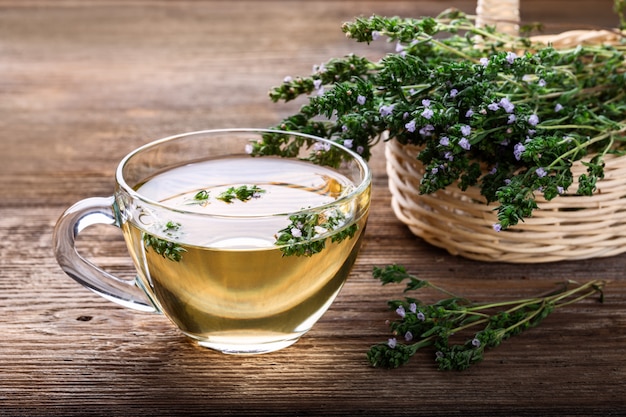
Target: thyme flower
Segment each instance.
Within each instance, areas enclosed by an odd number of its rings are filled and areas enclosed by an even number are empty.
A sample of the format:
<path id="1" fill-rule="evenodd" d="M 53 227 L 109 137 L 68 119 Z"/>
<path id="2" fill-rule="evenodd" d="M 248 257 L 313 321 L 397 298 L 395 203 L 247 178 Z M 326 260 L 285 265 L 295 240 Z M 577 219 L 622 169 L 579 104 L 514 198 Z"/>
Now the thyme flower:
<path id="1" fill-rule="evenodd" d="M 369 43 L 383 36 L 396 45 L 396 50 L 376 60 L 350 55 L 329 60 L 322 71 L 315 71 L 308 77 L 296 77 L 272 89 L 269 97 L 274 101 L 289 101 L 301 97 L 307 99 L 298 112 L 281 121 L 276 129 L 303 132 L 347 143 L 366 158 L 371 157 L 371 148 L 384 138 L 418 146 L 420 150 L 418 157 L 426 170 L 419 191 L 428 194 L 455 184 L 463 190 L 471 186 L 478 186 L 487 203 L 496 202 L 498 222 L 502 231 L 532 215 L 538 194 L 549 200 L 560 195 L 556 190 L 583 195 L 594 194 L 598 180 L 603 178 L 604 156 L 609 153 L 623 154 L 626 131 L 626 41 L 616 45 L 579 46 L 562 50 L 534 42 L 529 37 L 501 34 L 492 27 L 476 27 L 473 18 L 457 10 L 447 10 L 438 16 L 418 19 L 374 16 L 345 23 L 342 29 L 350 39 Z M 279 142 L 276 138 L 268 137 L 254 145 L 253 154 L 287 154 L 304 144 Z M 572 164 L 582 158 L 588 169 L 578 180 L 578 190 L 568 190 L 573 182 Z M 622 19 L 624 0 L 617 0 L 616 9 Z M 496 174 L 487 174 L 496 167 Z"/>

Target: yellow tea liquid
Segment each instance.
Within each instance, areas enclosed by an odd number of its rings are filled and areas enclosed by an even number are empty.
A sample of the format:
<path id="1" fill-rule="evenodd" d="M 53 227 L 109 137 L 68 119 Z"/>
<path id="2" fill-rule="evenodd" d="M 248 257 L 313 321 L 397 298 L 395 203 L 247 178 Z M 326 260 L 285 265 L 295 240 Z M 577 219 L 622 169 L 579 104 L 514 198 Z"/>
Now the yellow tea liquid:
<path id="1" fill-rule="evenodd" d="M 325 239 L 324 249 L 309 256 L 287 255 L 276 244 L 277 232 L 293 226 L 285 213 L 331 204 L 355 188 L 348 179 L 331 169 L 303 162 L 285 159 L 239 157 L 203 161 L 167 171 L 145 181 L 138 189 L 140 193 L 169 207 L 201 214 L 214 214 L 209 222 L 201 216 L 186 216 L 184 220 L 163 218 L 151 213 L 126 221 L 124 228 L 128 243 L 142 267 L 139 274 L 140 283 L 161 311 L 165 314 L 188 335 L 203 345 L 224 351 L 257 353 L 287 346 L 308 330 L 327 309 L 343 285 L 356 258 L 367 216 L 367 199 L 358 199 L 340 204 L 341 220 L 334 230 L 319 229 L 319 239 Z M 260 191 L 242 200 L 235 198 L 229 202 L 219 198 L 230 189 L 255 186 Z M 351 227 L 356 230 L 353 235 L 338 242 L 332 242 L 332 235 Z M 335 208 L 329 207 L 328 213 L 334 213 Z"/>

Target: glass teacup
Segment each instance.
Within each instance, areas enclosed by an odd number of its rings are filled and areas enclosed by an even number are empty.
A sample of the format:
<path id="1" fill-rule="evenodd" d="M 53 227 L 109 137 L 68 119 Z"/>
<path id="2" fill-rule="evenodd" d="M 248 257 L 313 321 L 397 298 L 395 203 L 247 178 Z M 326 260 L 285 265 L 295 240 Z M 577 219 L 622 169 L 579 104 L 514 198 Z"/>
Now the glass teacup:
<path id="1" fill-rule="evenodd" d="M 370 200 L 371 176 L 369 168 L 359 155 L 334 142 L 304 134 L 258 129 L 225 129 L 187 133 L 162 139 L 135 150 L 122 160 L 116 172 L 116 188 L 113 196 L 88 198 L 77 203 L 63 214 L 55 227 L 54 246 L 58 263 L 69 276 L 105 298 L 134 309 L 165 314 L 182 332 L 203 346 L 227 353 L 260 353 L 278 350 L 294 343 L 315 324 L 330 306 L 346 280 L 357 256 L 367 221 Z M 93 223 L 120 226 L 137 271 L 136 279 L 125 280 L 107 273 L 79 255 L 75 246 L 76 235 Z M 262 137 L 284 147 L 289 143 L 298 143 L 298 155 L 270 155 L 257 149 Z"/>

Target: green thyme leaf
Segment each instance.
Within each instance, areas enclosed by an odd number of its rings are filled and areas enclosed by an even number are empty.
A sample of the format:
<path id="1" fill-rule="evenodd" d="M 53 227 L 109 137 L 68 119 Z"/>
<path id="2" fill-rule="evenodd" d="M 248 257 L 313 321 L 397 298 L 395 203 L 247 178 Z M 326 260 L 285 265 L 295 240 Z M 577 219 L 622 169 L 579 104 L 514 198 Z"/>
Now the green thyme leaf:
<path id="1" fill-rule="evenodd" d="M 202 190 L 195 194 L 194 196 L 194 200 L 199 201 L 203 201 L 208 200 L 210 192 L 206 190 Z"/>
<path id="2" fill-rule="evenodd" d="M 187 204 L 190 205 L 198 205 L 205 206 L 210 203 L 209 202 L 210 192 L 207 190 L 199 190 L 194 196 Z"/>

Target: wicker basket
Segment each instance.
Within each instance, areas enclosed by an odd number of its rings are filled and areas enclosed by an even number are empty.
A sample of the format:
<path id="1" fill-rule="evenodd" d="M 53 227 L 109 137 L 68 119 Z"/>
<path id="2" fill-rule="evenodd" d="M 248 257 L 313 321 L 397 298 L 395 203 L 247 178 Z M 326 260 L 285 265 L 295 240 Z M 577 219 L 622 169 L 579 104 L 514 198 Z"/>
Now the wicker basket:
<path id="1" fill-rule="evenodd" d="M 535 211 L 532 217 L 505 231 L 495 232 L 492 225 L 497 222 L 494 203 L 488 205 L 476 186 L 463 192 L 454 184 L 433 194 L 423 195 L 418 191 L 423 169 L 420 162 L 416 159 L 419 149 L 414 146 L 401 144 L 392 140 L 387 142 L 385 150 L 393 210 L 398 218 L 418 237 L 453 254 L 481 261 L 520 263 L 537 263 L 611 256 L 626 252 L 626 157 L 605 156 L 605 178 L 597 183 L 597 192 L 592 196 L 562 195 L 550 201 L 537 198 L 539 209 Z M 619 38 L 616 34 L 606 31 L 573 31 L 551 36 L 536 37 L 536 40 L 549 42 L 558 47 L 587 43 L 611 42 Z M 518 2 L 509 0 L 494 0 L 498 7 L 508 13 L 505 30 L 517 30 L 516 21 Z M 503 12 L 486 6 L 484 1 L 479 1 L 478 15 L 491 11 L 490 15 L 477 20 L 486 23 L 501 16 L 492 14 Z M 571 169 L 575 178 L 586 170 L 580 162 Z M 573 183 L 571 189 L 577 189 L 577 183 Z M 509 11 L 515 7 L 515 14 Z"/>

